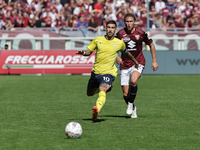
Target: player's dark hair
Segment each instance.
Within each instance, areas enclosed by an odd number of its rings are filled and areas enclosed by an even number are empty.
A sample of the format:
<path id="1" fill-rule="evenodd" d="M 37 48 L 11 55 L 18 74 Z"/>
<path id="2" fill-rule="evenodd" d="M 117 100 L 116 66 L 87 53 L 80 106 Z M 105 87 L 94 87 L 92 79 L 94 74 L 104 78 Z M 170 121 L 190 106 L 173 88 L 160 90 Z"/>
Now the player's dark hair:
<path id="1" fill-rule="evenodd" d="M 132 13 L 127 13 L 124 17 L 124 21 L 125 23 L 125 19 L 128 17 L 130 17 L 134 18 L 134 21 L 136 21 L 136 16 Z"/>
<path id="2" fill-rule="evenodd" d="M 117 25 L 115 21 L 113 20 L 109 20 L 106 24 L 106 28 L 108 24 L 115 24 L 115 27 L 117 27 Z"/>

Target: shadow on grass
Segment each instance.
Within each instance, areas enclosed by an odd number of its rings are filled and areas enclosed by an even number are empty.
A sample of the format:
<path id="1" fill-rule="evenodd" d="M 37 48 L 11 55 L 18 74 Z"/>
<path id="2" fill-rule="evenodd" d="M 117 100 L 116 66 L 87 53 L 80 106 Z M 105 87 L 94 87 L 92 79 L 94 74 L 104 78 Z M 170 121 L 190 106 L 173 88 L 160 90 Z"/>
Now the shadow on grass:
<path id="1" fill-rule="evenodd" d="M 78 140 L 79 139 L 80 141 L 81 137 L 75 138 L 70 138 L 68 137 L 63 139 L 68 140 Z"/>
<path id="2" fill-rule="evenodd" d="M 105 121 L 107 119 L 98 119 L 94 121 L 91 119 L 83 119 L 81 120 L 88 121 L 93 121 L 93 123 Z"/>
<path id="3" fill-rule="evenodd" d="M 126 119 L 130 118 L 130 116 L 126 116 L 114 115 L 106 115 L 102 117 L 107 117 L 120 118 L 126 118 Z"/>

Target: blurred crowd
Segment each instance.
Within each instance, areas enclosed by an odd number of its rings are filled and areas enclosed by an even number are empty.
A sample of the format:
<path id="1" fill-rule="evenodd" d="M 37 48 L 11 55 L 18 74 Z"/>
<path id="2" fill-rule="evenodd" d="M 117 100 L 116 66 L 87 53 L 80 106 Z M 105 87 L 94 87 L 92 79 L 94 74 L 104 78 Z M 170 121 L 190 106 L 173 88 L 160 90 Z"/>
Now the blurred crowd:
<path id="1" fill-rule="evenodd" d="M 147 21 L 147 8 L 149 8 L 149 27 L 153 29 L 157 28 L 161 29 L 176 28 L 200 28 L 200 0 L 149 0 L 147 5 L 146 0 L 0 0 L 0 29 L 4 29 L 9 30 L 13 28 L 56 28 L 60 30 L 80 30 L 84 33 L 88 30 L 96 32 L 100 29 L 104 29 L 106 22 L 111 19 L 116 21 L 119 29 L 125 27 L 123 20 L 124 15 L 130 12 L 136 14 L 136 20 L 135 25 L 143 29 L 148 28 L 146 27 Z"/>

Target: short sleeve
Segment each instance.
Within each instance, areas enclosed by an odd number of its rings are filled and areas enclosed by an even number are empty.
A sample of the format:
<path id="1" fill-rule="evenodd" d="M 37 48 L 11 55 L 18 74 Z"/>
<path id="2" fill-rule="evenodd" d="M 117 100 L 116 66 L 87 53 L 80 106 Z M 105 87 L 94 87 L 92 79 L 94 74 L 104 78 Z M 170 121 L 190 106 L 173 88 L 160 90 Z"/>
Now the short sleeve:
<path id="1" fill-rule="evenodd" d="M 146 45 L 149 45 L 153 42 L 152 39 L 149 38 L 147 33 L 144 33 L 144 41 Z"/>
<path id="2" fill-rule="evenodd" d="M 121 51 L 126 52 L 127 48 L 126 50 L 126 45 L 125 44 L 121 39 L 122 42 Z"/>
<path id="3" fill-rule="evenodd" d="M 95 39 L 93 39 L 91 43 L 87 46 L 87 48 L 90 52 L 94 52 L 97 47 L 96 41 L 96 37 Z"/>

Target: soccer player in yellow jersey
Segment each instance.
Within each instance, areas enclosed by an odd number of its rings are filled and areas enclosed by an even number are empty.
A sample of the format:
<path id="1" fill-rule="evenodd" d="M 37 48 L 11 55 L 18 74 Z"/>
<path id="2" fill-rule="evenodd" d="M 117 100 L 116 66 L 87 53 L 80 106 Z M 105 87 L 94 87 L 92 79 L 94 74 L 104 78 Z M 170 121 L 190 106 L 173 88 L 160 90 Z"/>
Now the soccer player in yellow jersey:
<path id="1" fill-rule="evenodd" d="M 96 106 L 93 107 L 93 114 L 92 118 L 94 122 L 96 120 L 98 115 L 106 100 L 106 93 L 110 91 L 111 89 L 112 83 L 117 75 L 117 69 L 115 65 L 115 62 L 119 51 L 123 52 L 126 56 L 128 58 L 134 62 L 135 63 L 135 67 L 138 68 L 138 63 L 136 60 L 126 49 L 125 43 L 117 38 L 114 37 L 116 30 L 116 22 L 112 20 L 111 20 L 106 23 L 106 35 L 104 36 L 100 36 L 95 38 L 87 47 L 88 50 L 84 51 L 82 50 L 75 53 L 81 55 L 85 56 L 89 56 L 90 55 L 96 50 L 95 54 L 96 58 L 91 74 L 91 76 L 88 83 L 87 91 L 87 95 L 89 96 L 93 96 L 97 91 L 99 92 L 99 96 L 96 102 Z"/>

